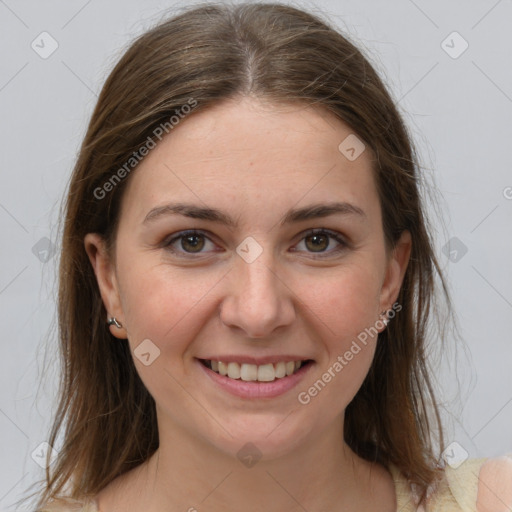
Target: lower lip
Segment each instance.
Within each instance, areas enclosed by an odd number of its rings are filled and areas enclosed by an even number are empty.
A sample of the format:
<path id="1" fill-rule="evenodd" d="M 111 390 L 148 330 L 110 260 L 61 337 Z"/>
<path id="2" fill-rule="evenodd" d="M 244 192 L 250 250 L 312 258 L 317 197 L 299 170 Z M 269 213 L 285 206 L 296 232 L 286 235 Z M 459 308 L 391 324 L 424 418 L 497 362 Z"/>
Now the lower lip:
<path id="1" fill-rule="evenodd" d="M 293 374 L 270 382 L 244 381 L 240 379 L 232 379 L 226 376 L 221 375 L 206 367 L 197 359 L 197 363 L 205 374 L 222 388 L 232 394 L 239 397 L 252 399 L 263 398 L 273 398 L 284 394 L 294 388 L 304 377 L 314 363 L 311 361 Z"/>

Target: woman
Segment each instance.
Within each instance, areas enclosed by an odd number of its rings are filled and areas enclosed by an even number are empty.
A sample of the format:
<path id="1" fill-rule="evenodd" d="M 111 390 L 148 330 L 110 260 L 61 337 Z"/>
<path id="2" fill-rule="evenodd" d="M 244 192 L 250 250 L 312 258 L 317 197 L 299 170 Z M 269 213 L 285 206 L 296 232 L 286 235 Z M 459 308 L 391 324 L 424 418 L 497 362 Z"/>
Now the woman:
<path id="1" fill-rule="evenodd" d="M 198 6 L 163 23 L 134 42 L 109 76 L 96 106 L 71 181 L 67 200 L 60 273 L 59 322 L 64 369 L 59 410 L 49 439 L 52 446 L 64 428 L 64 444 L 50 469 L 37 509 L 98 511 L 225 510 L 505 510 L 512 505 L 511 459 L 451 461 L 445 455 L 442 428 L 424 355 L 429 314 L 433 310 L 436 274 L 441 277 L 428 232 L 418 184 L 421 179 L 409 136 L 390 96 L 368 61 L 346 38 L 312 15 L 283 5 L 250 4 L 233 7 Z"/>

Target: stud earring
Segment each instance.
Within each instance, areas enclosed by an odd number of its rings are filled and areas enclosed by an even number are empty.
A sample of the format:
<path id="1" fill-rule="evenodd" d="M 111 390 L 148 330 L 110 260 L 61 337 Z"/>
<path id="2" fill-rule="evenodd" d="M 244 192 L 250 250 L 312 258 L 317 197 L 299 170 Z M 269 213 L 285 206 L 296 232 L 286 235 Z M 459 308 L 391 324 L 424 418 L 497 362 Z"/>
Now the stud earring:
<path id="1" fill-rule="evenodd" d="M 383 322 L 385 326 L 387 326 L 389 322 L 389 320 L 387 316 L 388 314 L 387 310 L 383 310 L 385 311 L 381 312 L 380 317 L 382 318 L 382 322 Z"/>
<path id="2" fill-rule="evenodd" d="M 107 323 L 110 327 L 110 325 L 115 325 L 115 327 L 120 328 L 122 328 L 122 324 L 114 317 L 112 317 L 108 319 Z"/>

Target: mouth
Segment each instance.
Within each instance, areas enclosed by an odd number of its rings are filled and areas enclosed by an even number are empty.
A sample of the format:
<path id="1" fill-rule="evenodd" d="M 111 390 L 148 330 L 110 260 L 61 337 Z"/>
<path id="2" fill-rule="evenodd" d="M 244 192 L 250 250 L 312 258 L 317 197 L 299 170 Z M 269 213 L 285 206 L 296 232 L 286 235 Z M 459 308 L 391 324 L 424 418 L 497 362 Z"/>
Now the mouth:
<path id="1" fill-rule="evenodd" d="M 276 398 L 282 395 L 287 395 L 302 382 L 315 365 L 314 359 L 297 359 L 297 357 L 290 358 L 286 361 L 271 361 L 262 359 L 248 363 L 234 361 L 230 355 L 229 362 L 216 359 L 202 359 L 196 358 L 198 368 L 202 370 L 203 374 L 213 383 L 215 388 L 223 391 L 233 396 L 247 400 L 259 400 Z M 264 364 L 253 364 L 259 362 Z"/>
<path id="2" fill-rule="evenodd" d="M 203 359 L 199 359 L 200 363 L 205 367 L 219 375 L 234 380 L 239 380 L 247 382 L 259 382 L 263 383 L 278 380 L 285 379 L 295 374 L 305 367 L 313 363 L 312 359 L 289 361 L 280 361 L 276 363 L 268 363 L 259 365 L 247 363 L 239 363 L 234 361 L 226 362 L 217 360 Z"/>

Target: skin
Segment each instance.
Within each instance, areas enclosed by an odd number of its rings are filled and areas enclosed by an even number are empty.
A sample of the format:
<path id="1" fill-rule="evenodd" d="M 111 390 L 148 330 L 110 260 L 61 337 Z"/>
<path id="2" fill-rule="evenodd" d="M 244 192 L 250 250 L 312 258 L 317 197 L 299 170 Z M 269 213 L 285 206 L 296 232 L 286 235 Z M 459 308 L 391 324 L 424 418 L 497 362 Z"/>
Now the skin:
<path id="1" fill-rule="evenodd" d="M 130 511 L 255 510 L 277 511 L 360 510 L 396 510 L 396 497 L 389 471 L 356 456 L 342 439 L 344 412 L 369 371 L 377 341 L 375 337 L 305 406 L 297 401 L 298 392 L 307 391 L 366 328 L 376 325 L 381 313 L 396 301 L 410 255 L 411 239 L 406 231 L 393 249 L 386 248 L 379 200 L 372 172 L 373 156 L 368 148 L 351 162 L 337 148 L 352 131 L 346 124 L 317 107 L 272 105 L 252 97 L 230 100 L 187 117 L 142 162 L 130 178 L 122 202 L 114 255 L 108 253 L 99 234 L 87 234 L 84 245 L 94 268 L 107 313 L 120 321 L 123 328 L 110 327 L 112 334 L 134 349 L 147 338 L 159 348 L 161 354 L 147 367 L 134 357 L 137 372 L 156 401 L 160 447 L 149 461 L 115 480 L 96 497 L 102 512 Z M 195 359 L 220 354 L 266 355 L 287 353 L 315 360 L 309 372 L 296 388 L 276 398 L 244 399 L 230 395 L 210 382 Z M 150 210 L 177 201 L 219 209 L 239 221 L 236 228 L 217 222 L 164 213 L 144 223 Z M 365 214 L 338 214 L 280 225 L 288 210 L 337 200 L 359 207 Z M 235 251 L 246 237 L 254 237 L 263 252 L 250 264 Z M 257 447 L 262 457 L 251 469 L 242 465 L 236 454 L 248 441 Z M 188 228 L 201 230 L 199 254 L 181 238 L 166 246 L 170 239 Z M 346 244 L 324 236 L 316 246 L 307 230 L 322 228 L 341 234 Z"/>

